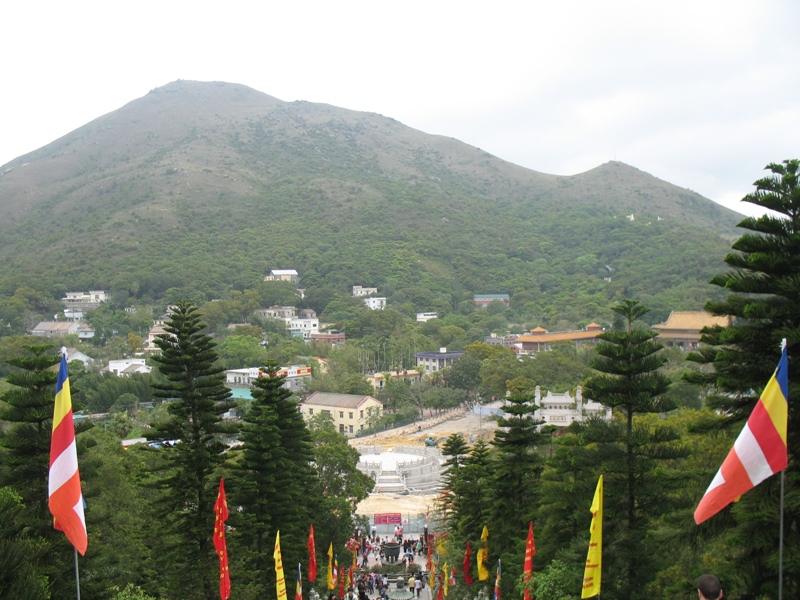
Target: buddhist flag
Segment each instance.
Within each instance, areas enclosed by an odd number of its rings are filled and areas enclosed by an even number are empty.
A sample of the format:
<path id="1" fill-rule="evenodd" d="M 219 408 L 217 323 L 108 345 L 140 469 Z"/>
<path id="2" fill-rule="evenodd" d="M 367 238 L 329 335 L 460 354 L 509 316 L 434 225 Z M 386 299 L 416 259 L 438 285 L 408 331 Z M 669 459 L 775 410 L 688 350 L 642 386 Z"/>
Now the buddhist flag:
<path id="1" fill-rule="evenodd" d="M 488 540 L 489 534 L 488 527 L 484 526 L 481 537 L 482 543 L 477 553 L 477 557 L 478 577 L 480 581 L 484 581 L 488 579 L 489 575 L 489 572 L 486 564 L 488 560 Z"/>
<path id="2" fill-rule="evenodd" d="M 445 597 L 448 596 L 449 590 L 449 575 L 448 564 L 445 562 L 442 570 L 441 583 L 443 590 L 443 594 Z"/>
<path id="3" fill-rule="evenodd" d="M 220 582 L 220 596 L 221 600 L 227 600 L 230 596 L 231 586 L 228 565 L 228 558 L 226 544 L 225 522 L 229 517 L 224 486 L 224 479 L 220 480 L 218 495 L 214 507 L 215 514 L 214 537 L 213 541 L 219 560 Z"/>
<path id="4" fill-rule="evenodd" d="M 284 573 L 282 562 L 280 546 L 280 532 L 277 530 L 273 557 L 275 562 L 276 584 L 276 590 L 277 600 L 287 600 L 287 596 Z"/>
<path id="5" fill-rule="evenodd" d="M 602 561 L 602 537 L 603 515 L 603 476 L 601 475 L 598 482 L 590 510 L 592 514 L 592 519 L 590 529 L 590 540 L 585 569 L 581 598 L 589 598 L 600 594 L 601 589 Z"/>
<path id="6" fill-rule="evenodd" d="M 69 541 L 81 555 L 85 554 L 88 542 L 84 511 L 84 502 L 81 489 L 77 458 L 70 389 L 68 375 L 66 354 L 62 354 L 61 362 L 57 378 L 52 429 L 48 486 L 49 490 L 49 509 L 54 518 L 54 528 L 64 532 Z"/>
<path id="7" fill-rule="evenodd" d="M 501 579 L 501 562 L 498 558 L 498 561 L 494 591 L 494 600 L 501 600 L 501 593 L 500 589 Z"/>
<path id="8" fill-rule="evenodd" d="M 314 534 L 313 523 L 310 528 L 307 545 L 309 554 L 308 565 L 308 581 L 313 583 L 317 577 L 317 569 L 316 552 Z"/>
<path id="9" fill-rule="evenodd" d="M 533 530 L 532 520 L 529 525 L 528 537 L 526 543 L 523 570 L 523 581 L 524 587 L 523 600 L 532 600 L 531 585 L 531 581 L 533 574 L 533 558 L 536 551 Z"/>
<path id="10" fill-rule="evenodd" d="M 298 563 L 297 571 L 297 575 L 295 595 L 295 600 L 302 600 L 302 584 L 301 569 L 301 565 L 302 564 Z"/>
<path id="11" fill-rule="evenodd" d="M 694 521 L 699 524 L 716 514 L 739 497 L 772 475 L 786 468 L 788 463 L 787 441 L 788 399 L 788 359 L 784 339 L 782 355 L 775 372 L 767 384 L 747 422 L 700 502 L 694 514 Z"/>
<path id="12" fill-rule="evenodd" d="M 466 585 L 471 586 L 473 583 L 473 578 L 471 570 L 471 566 L 472 554 L 471 547 L 469 539 L 466 544 L 466 548 L 462 565 L 463 572 Z"/>
<path id="13" fill-rule="evenodd" d="M 333 550 L 331 542 L 327 555 L 328 555 L 327 578 L 327 588 L 330 590 L 335 589 L 336 585 L 336 581 L 333 572 L 333 567 L 334 557 Z"/>

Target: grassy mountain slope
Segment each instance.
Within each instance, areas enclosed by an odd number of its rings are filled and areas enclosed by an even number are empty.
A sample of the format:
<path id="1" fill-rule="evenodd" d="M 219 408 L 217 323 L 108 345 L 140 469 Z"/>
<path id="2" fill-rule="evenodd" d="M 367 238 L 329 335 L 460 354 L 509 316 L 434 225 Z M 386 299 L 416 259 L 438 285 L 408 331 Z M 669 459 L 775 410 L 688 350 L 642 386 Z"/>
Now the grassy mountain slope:
<path id="1" fill-rule="evenodd" d="M 526 170 L 453 139 L 425 134 L 383 116 L 305 102 L 286 103 L 241 85 L 178 81 L 158 89 L 36 151 L 0 167 L 0 292 L 9 293 L 22 282 L 50 289 L 123 289 L 155 297 L 189 293 L 214 298 L 229 289 L 253 287 L 269 268 L 298 268 L 304 286 L 343 289 L 354 284 L 375 285 L 420 309 L 446 302 L 454 307 L 474 292 L 527 293 L 532 311 L 589 314 L 618 296 L 635 294 L 664 309 L 671 304 L 696 306 L 712 292 L 705 282 L 718 270 L 739 216 L 690 191 L 678 188 L 622 163 L 610 163 L 569 178 Z M 633 223 L 623 216 L 634 212 Z"/>

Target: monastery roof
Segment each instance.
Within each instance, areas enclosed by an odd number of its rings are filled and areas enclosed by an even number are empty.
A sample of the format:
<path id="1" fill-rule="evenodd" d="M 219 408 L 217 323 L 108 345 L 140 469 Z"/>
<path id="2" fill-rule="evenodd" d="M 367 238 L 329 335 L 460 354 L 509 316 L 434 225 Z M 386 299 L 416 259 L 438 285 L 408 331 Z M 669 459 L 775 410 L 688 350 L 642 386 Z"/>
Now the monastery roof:
<path id="1" fill-rule="evenodd" d="M 319 392 L 314 392 L 301 404 L 305 405 L 328 406 L 338 408 L 357 408 L 369 399 L 371 399 L 379 403 L 381 402 L 371 396 L 363 396 L 359 395 Z"/>
<path id="2" fill-rule="evenodd" d="M 555 332 L 550 333 L 538 327 L 530 333 L 519 336 L 516 341 L 524 343 L 527 342 L 548 342 L 569 341 L 591 339 L 596 338 L 602 331 L 602 329 L 580 330 L 575 331 Z"/>
<path id="3" fill-rule="evenodd" d="M 730 326 L 730 317 L 726 316 L 714 316 L 704 311 L 672 311 L 669 316 L 666 322 L 654 325 L 653 328 L 657 330 L 678 330 L 698 332 L 704 327 L 711 327 L 717 325 L 724 327 Z"/>

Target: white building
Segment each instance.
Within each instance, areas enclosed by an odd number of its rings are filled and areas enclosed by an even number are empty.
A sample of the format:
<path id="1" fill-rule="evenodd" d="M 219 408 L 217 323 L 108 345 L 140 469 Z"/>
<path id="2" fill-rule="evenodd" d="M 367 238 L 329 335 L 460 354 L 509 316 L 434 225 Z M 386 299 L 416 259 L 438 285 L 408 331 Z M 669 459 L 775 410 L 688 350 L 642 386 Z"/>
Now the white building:
<path id="1" fill-rule="evenodd" d="M 426 322 L 430 320 L 438 318 L 438 314 L 435 312 L 424 312 L 420 313 L 416 313 L 416 322 Z"/>
<path id="2" fill-rule="evenodd" d="M 287 281 L 291 283 L 296 285 L 299 280 L 299 276 L 296 270 L 271 270 L 269 274 L 265 276 L 264 281 Z"/>
<path id="3" fill-rule="evenodd" d="M 362 299 L 369 309 L 374 310 L 381 310 L 385 309 L 387 300 L 385 297 L 366 297 Z"/>
<path id="4" fill-rule="evenodd" d="M 303 366 L 293 365 L 279 370 L 275 375 L 287 377 L 282 387 L 294 391 L 301 391 L 305 389 L 306 383 L 312 374 L 312 368 L 309 366 Z M 262 371 L 257 366 L 252 368 L 234 369 L 225 371 L 226 379 L 226 386 L 232 388 L 252 388 L 252 384 L 258 377 L 262 375 Z"/>
<path id="5" fill-rule="evenodd" d="M 110 293 L 100 290 L 85 292 L 68 292 L 62 301 L 67 309 L 78 309 L 86 310 L 96 308 L 102 303 L 107 302 L 110 298 Z"/>
<path id="6" fill-rule="evenodd" d="M 55 337 L 67 335 L 77 335 L 80 340 L 89 340 L 93 338 L 95 333 L 88 325 L 82 322 L 74 321 L 44 321 L 38 323 L 30 332 L 31 336 L 44 337 Z"/>
<path id="7" fill-rule="evenodd" d="M 145 363 L 145 358 L 127 358 L 129 359 L 110 360 L 108 366 L 108 371 L 113 373 L 119 377 L 127 376 L 133 373 L 149 373 L 152 371 L 152 367 L 147 366 Z"/>
<path id="8" fill-rule="evenodd" d="M 292 318 L 287 321 L 287 330 L 292 336 L 301 337 L 305 340 L 309 340 L 311 335 L 319 332 L 319 322 L 318 318 Z"/>
<path id="9" fill-rule="evenodd" d="M 543 420 L 545 425 L 552 425 L 565 428 L 574 422 L 582 422 L 593 416 L 597 416 L 609 421 L 612 417 L 612 409 L 606 407 L 599 403 L 591 400 L 583 402 L 581 385 L 577 387 L 575 400 L 570 396 L 569 392 L 561 393 L 548 392 L 546 396 L 542 399 L 540 387 L 536 385 L 535 392 L 535 403 L 539 408 L 535 414 L 535 418 Z"/>
<path id="10" fill-rule="evenodd" d="M 352 291 L 352 297 L 363 297 L 378 293 L 378 288 L 371 288 L 359 286 L 353 286 Z"/>

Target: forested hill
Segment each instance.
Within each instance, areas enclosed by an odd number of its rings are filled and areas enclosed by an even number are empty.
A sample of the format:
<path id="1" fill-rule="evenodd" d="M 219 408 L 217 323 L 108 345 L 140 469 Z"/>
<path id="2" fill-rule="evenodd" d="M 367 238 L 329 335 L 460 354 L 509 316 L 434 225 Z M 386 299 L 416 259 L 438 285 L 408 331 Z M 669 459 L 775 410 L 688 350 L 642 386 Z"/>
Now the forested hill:
<path id="1" fill-rule="evenodd" d="M 554 176 L 521 168 L 454 139 L 425 134 L 384 116 L 306 102 L 284 102 L 241 85 L 179 81 L 157 89 L 51 143 L 0 168 L 0 294 L 10 294 L 21 284 L 57 294 L 67 289 L 113 289 L 158 300 L 181 295 L 209 299 L 256 285 L 270 268 L 296 268 L 306 289 L 326 290 L 325 298 L 354 284 L 375 286 L 420 310 L 455 307 L 473 293 L 496 292 L 519 294 L 538 311 L 588 315 L 622 296 L 636 296 L 655 307 L 659 318 L 667 308 L 697 308 L 713 291 L 705 282 L 719 270 L 740 216 L 692 192 L 666 183 L 623 163 L 611 162 L 576 176 Z"/>

